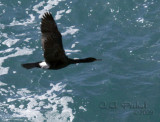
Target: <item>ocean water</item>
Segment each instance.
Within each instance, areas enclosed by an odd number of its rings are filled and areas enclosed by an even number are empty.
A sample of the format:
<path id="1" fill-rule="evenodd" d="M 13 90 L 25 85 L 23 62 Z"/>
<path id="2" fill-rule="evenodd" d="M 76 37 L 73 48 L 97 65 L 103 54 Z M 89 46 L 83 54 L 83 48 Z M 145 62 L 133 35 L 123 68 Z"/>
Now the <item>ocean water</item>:
<path id="1" fill-rule="evenodd" d="M 160 122 L 160 33 L 160 0 L 73 0 L 9 0 L 1 0 L 0 3 L 0 122 L 60 122 L 149 122 Z M 67 55 L 71 58 L 77 58 L 94 57 L 102 59 L 102 61 L 85 64 L 68 65 L 68 67 L 58 70 L 50 70 L 36 69 L 27 70 L 20 66 L 22 63 L 33 62 L 44 60 L 42 55 L 40 25 L 41 17 L 46 11 L 50 11 L 56 20 L 58 27 L 63 37 L 63 45 Z"/>

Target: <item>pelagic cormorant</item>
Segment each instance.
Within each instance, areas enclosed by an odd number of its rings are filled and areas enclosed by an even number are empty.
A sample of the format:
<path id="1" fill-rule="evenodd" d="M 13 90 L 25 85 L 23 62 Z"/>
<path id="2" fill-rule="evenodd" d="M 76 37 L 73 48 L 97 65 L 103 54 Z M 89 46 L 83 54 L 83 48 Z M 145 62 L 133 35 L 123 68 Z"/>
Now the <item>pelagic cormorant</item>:
<path id="1" fill-rule="evenodd" d="M 42 36 L 41 38 L 42 46 L 44 53 L 44 57 L 45 61 L 36 62 L 34 63 L 30 63 L 22 64 L 23 67 L 27 69 L 35 68 L 35 67 L 39 68 L 54 69 L 59 69 L 68 66 L 69 64 L 82 63 L 87 63 L 95 61 L 100 60 L 92 57 L 81 59 L 72 59 L 68 58 L 65 54 L 65 52 L 63 48 L 62 40 L 62 36 L 58 29 L 55 21 L 52 16 L 50 12 L 46 12 L 43 16 L 41 22 L 41 30 Z"/>

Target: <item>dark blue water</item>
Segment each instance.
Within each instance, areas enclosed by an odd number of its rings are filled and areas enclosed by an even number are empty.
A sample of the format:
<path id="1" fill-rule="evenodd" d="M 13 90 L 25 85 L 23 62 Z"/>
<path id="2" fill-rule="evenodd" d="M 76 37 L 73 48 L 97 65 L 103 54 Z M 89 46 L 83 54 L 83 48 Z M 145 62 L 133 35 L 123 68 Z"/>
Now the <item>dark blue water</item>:
<path id="1" fill-rule="evenodd" d="M 30 0 L 32 1 L 25 0 L 21 1 L 15 0 L 1 0 L 0 3 L 0 121 L 52 122 L 136 122 L 159 122 L 160 120 L 160 56 L 160 0 L 86 0 L 88 1 L 78 0 L 71 1 L 63 0 Z M 71 65 L 63 69 L 57 70 L 51 70 L 35 69 L 27 70 L 21 67 L 22 63 L 39 61 L 44 60 L 42 55 L 40 25 L 41 17 L 46 11 L 50 11 L 56 20 L 58 27 L 63 37 L 63 44 L 67 55 L 71 58 L 77 58 L 92 57 L 101 58 L 103 61 L 84 64 Z"/>

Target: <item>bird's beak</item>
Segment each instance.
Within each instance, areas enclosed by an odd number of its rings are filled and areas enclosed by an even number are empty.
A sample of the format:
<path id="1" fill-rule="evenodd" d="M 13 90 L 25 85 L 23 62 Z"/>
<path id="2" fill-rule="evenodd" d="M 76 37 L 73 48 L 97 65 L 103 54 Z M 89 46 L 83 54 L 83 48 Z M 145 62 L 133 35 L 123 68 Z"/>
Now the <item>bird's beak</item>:
<path id="1" fill-rule="evenodd" d="M 96 61 L 102 61 L 102 59 L 96 59 Z"/>

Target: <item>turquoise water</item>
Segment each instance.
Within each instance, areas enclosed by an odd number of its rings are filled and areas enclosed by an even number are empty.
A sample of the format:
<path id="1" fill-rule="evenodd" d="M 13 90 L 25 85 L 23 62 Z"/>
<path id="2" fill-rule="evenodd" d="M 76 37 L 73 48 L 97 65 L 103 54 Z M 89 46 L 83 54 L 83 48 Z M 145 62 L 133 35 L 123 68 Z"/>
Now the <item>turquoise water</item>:
<path id="1" fill-rule="evenodd" d="M 21 1 L 15 0 L 1 0 L 0 3 L 0 121 L 37 122 L 126 122 L 159 122 L 160 120 L 160 67 L 160 14 L 160 0 L 78 0 L 71 1 L 63 0 L 30 0 L 32 1 L 25 0 Z M 31 62 L 35 62 L 43 60 L 41 44 L 40 40 L 41 36 L 40 31 L 40 19 L 46 11 L 50 11 L 56 20 L 58 27 L 63 36 L 63 44 L 67 55 L 71 58 L 78 58 L 91 57 L 102 58 L 102 61 L 85 64 L 81 64 L 71 65 L 65 68 L 58 70 L 51 70 L 35 69 L 27 70 L 21 67 L 21 63 Z"/>

